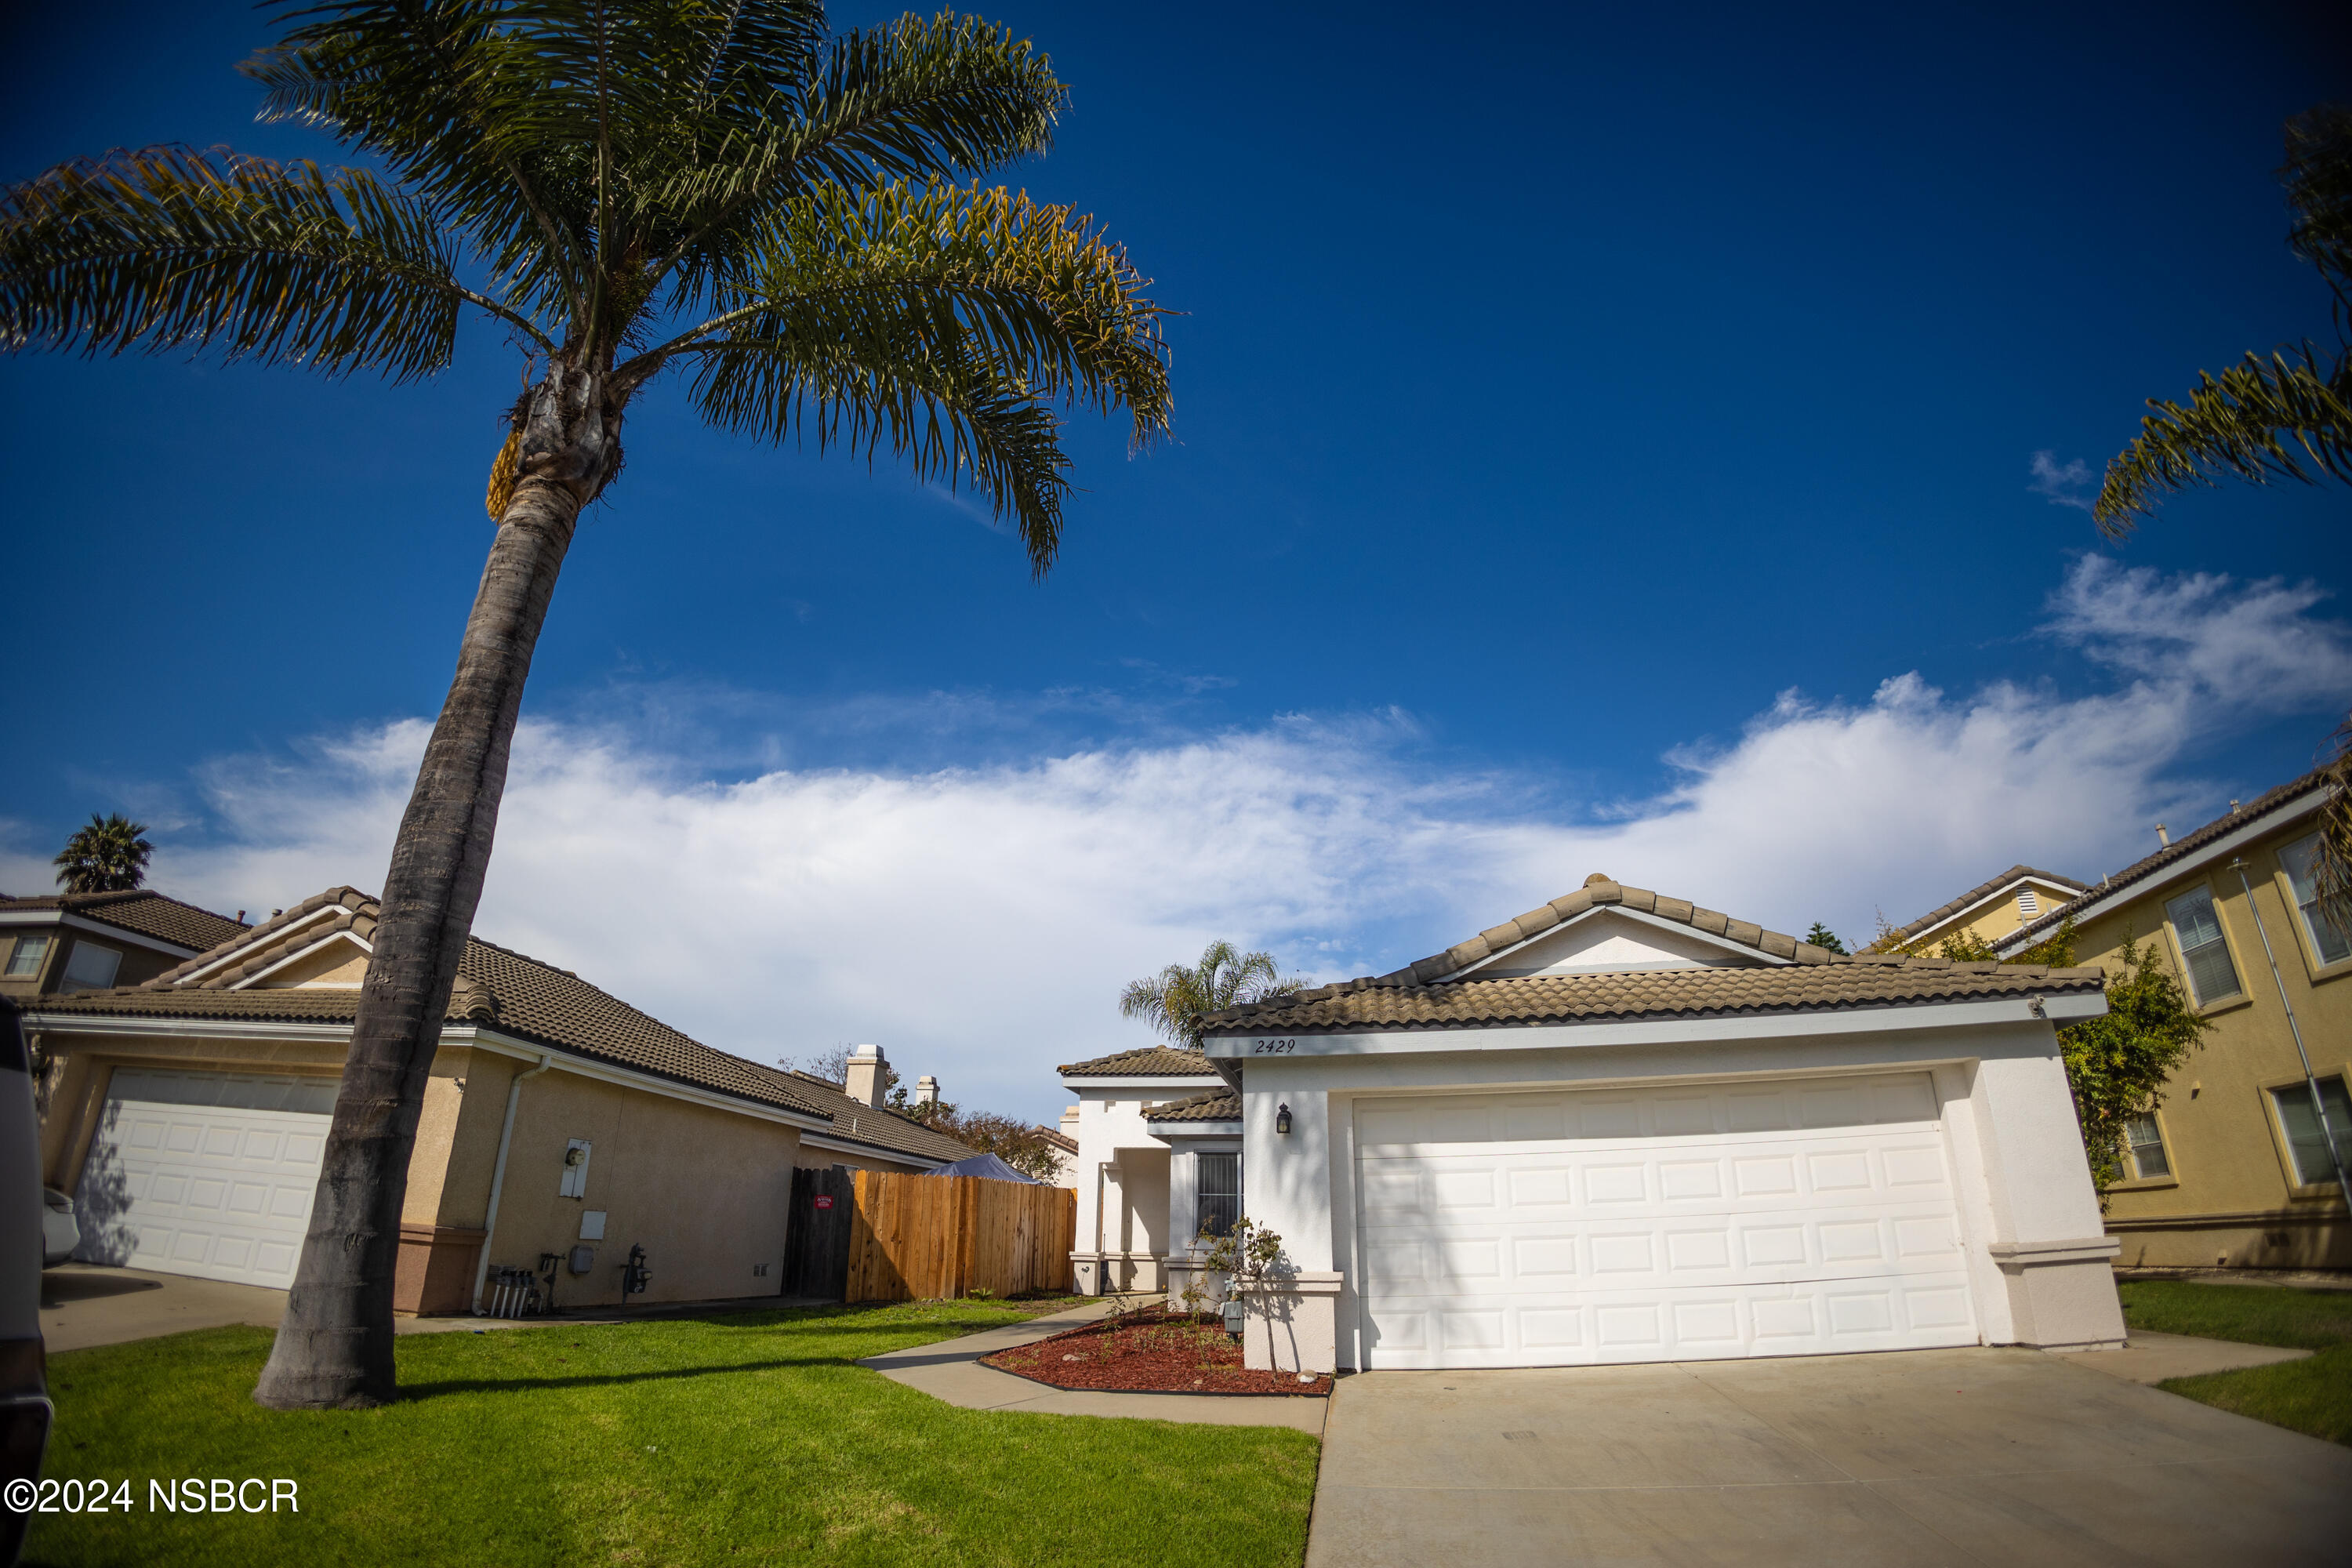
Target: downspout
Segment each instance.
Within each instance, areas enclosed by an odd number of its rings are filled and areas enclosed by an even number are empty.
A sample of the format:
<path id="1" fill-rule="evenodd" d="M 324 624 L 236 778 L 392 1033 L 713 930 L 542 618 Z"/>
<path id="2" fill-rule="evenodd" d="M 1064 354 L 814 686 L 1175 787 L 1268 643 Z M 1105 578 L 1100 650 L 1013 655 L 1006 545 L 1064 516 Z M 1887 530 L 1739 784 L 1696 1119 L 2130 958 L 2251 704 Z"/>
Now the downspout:
<path id="1" fill-rule="evenodd" d="M 519 1074 L 510 1080 L 500 1140 L 498 1150 L 472 1299 L 472 1314 L 482 1316 L 482 1300 L 491 1257 L 490 1250 L 499 1209 L 521 1083 L 552 1069 L 551 1054 L 542 1053 L 540 1066 Z"/>
<path id="2" fill-rule="evenodd" d="M 2242 856 L 2230 862 L 2230 868 L 2237 870 L 2285 1013 L 2303 1068 L 2310 1100 L 2348 1212 L 2352 1212 L 2352 1175 L 2348 1177 L 2309 1060 L 2292 1005 L 2255 901 Z"/>

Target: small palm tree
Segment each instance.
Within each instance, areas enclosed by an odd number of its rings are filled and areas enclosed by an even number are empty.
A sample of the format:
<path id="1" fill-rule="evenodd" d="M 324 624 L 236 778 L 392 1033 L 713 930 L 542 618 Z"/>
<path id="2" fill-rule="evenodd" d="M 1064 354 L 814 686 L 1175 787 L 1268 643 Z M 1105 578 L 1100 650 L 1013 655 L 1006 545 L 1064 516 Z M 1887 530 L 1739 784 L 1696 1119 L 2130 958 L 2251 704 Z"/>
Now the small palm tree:
<path id="1" fill-rule="evenodd" d="M 829 38 L 820 0 L 328 0 L 291 14 L 289 34 L 245 67 L 266 88 L 264 116 L 324 128 L 383 172 L 159 148 L 71 161 L 0 196 L 0 342 L 111 353 L 212 348 L 223 356 L 407 380 L 449 364 L 465 312 L 482 311 L 505 332 L 525 372 L 488 486 L 495 534 L 443 708 L 394 846 L 306 1245 L 257 1400 L 278 1407 L 373 1405 L 394 1396 L 393 1284 L 407 1166 L 437 1037 L 486 874 L 525 679 L 579 516 L 621 473 L 623 422 L 635 399 L 666 378 L 713 426 L 768 440 L 804 437 L 872 459 L 883 446 L 923 479 L 975 489 L 1014 528 L 1038 577 L 1055 562 L 1069 486 L 1056 407 L 1129 413 L 1139 447 L 1163 432 L 1171 405 L 1160 316 L 1123 252 L 1084 218 L 976 178 L 1045 146 L 1067 94 L 1045 58 L 1006 31 L 945 13 Z"/>
<path id="2" fill-rule="evenodd" d="M 153 847 L 143 836 L 147 828 L 118 813 L 101 816 L 94 813 L 89 824 L 71 834 L 55 861 L 58 883 L 67 893 L 90 893 L 131 890 L 142 887 Z"/>
<path id="3" fill-rule="evenodd" d="M 1274 999 L 1296 992 L 1304 982 L 1299 977 L 1283 978 L 1272 955 L 1264 952 L 1239 952 L 1231 943 L 1221 940 L 1208 944 L 1197 967 L 1171 963 L 1157 975 L 1130 982 L 1122 992 L 1118 1007 L 1123 1017 L 1147 1020 L 1160 1035 L 1186 1048 L 1200 1049 L 1203 1016 L 1236 1005 Z"/>
<path id="4" fill-rule="evenodd" d="M 2187 405 L 2150 399 L 2140 437 L 2109 462 L 2093 515 L 2105 534 L 2119 541 L 2152 512 L 2159 496 L 2227 474 L 2260 486 L 2276 477 L 2317 484 L 2325 476 L 2352 483 L 2352 107 L 2329 103 L 2290 120 L 2285 128 L 2286 162 L 2280 171 L 2295 219 L 2288 241 L 2295 253 L 2318 268 L 2332 288 L 2338 343 L 2332 359 L 2307 341 L 2294 350 L 2264 356 L 2252 353 L 2218 377 L 2202 372 Z M 2322 817 L 2322 847 L 2316 869 L 2319 895 L 2338 919 L 2352 923 L 2352 716 L 2336 733 L 2331 773 L 2336 789 Z"/>

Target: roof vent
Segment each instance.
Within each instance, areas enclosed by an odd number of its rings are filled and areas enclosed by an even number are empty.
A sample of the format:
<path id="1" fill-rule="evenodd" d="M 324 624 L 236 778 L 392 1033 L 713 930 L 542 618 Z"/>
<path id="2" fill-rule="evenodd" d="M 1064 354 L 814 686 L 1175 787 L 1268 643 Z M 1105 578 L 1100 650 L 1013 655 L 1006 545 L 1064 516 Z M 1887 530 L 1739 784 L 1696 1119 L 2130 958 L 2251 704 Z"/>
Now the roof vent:
<path id="1" fill-rule="evenodd" d="M 2159 839 L 2161 846 L 2168 847 L 2171 842 L 2168 836 L 2168 832 L 2165 824 L 2159 822 L 2155 825 L 2155 830 Z"/>
<path id="2" fill-rule="evenodd" d="M 2020 891 L 2017 898 L 2017 904 L 2021 914 L 2030 918 L 2038 914 L 2038 900 L 2035 891 L 2030 888 Z"/>
<path id="3" fill-rule="evenodd" d="M 1583 887 L 1591 887 L 1613 882 L 1614 879 L 1604 873 L 1596 872 L 1584 879 Z"/>

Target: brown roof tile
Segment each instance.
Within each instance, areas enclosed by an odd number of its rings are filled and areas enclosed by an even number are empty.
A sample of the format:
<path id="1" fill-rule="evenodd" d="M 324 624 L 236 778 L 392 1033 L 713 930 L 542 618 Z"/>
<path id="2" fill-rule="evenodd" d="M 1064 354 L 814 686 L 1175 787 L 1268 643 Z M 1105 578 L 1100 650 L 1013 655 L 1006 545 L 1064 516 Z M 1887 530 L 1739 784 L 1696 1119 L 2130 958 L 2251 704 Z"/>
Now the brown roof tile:
<path id="1" fill-rule="evenodd" d="M 494 1021 L 499 1033 L 574 1055 L 646 1072 L 755 1102 L 824 1116 L 790 1076 L 704 1045 L 572 973 L 474 937 L 468 941 L 445 1020 L 457 1024 Z M 236 981 L 340 931 L 373 931 L 375 902 L 350 889 L 336 889 L 308 900 L 140 987 L 42 999 L 28 1010 L 88 1016 L 174 1016 L 347 1024 L 356 1015 L 357 988 L 227 989 Z M 281 934 L 301 916 L 334 905 L 335 915 L 289 937 Z M 194 985 L 171 981 L 231 957 L 239 960 Z"/>
<path id="2" fill-rule="evenodd" d="M 948 1162 L 968 1158 L 978 1152 L 938 1131 L 886 1109 L 871 1107 L 848 1096 L 839 1085 L 796 1069 L 784 1073 L 794 1093 L 811 1101 L 834 1118 L 833 1136 L 857 1141 L 894 1153 Z"/>
<path id="3" fill-rule="evenodd" d="M 1942 959 L 1912 958 L 1777 967 L 1722 967 L 1460 981 L 1435 986 L 1402 986 L 1357 982 L 1213 1016 L 1209 1035 L 1362 1032 L 1848 1011 L 2035 994 L 2058 994 L 2099 991 L 2104 978 L 2098 968 L 2052 969 L 2038 965 L 1955 964 Z"/>
<path id="4" fill-rule="evenodd" d="M 249 929 L 236 921 L 147 889 L 107 893 L 47 895 L 16 898 L 0 895 L 0 910 L 56 910 L 199 952 L 233 940 Z"/>
<path id="5" fill-rule="evenodd" d="M 1999 941 L 2000 949 L 2033 945 L 2032 940 L 2051 930 L 2088 905 L 2129 885 L 2142 880 L 2244 824 L 2302 795 L 2329 788 L 2329 767 L 2324 766 L 2277 787 L 2200 827 L 2080 893 L 2077 897 L 2045 912 L 2041 918 Z"/>
<path id="6" fill-rule="evenodd" d="M 1204 1054 L 1197 1051 L 1150 1046 L 1059 1067 L 1056 1070 L 1065 1077 L 1113 1076 L 1192 1076 L 1216 1077 L 1216 1071 Z"/>
<path id="7" fill-rule="evenodd" d="M 1149 1122 L 1192 1122 L 1240 1121 L 1242 1113 L 1239 1097 L 1235 1091 L 1226 1089 L 1170 1103 L 1145 1112 L 1144 1119 Z"/>
<path id="8" fill-rule="evenodd" d="M 2021 879 L 2032 879 L 2071 889 L 2079 894 L 2086 890 L 2086 885 L 2073 879 L 2019 864 L 1974 888 L 1902 928 L 1897 935 L 1906 941 L 1958 913 L 1996 891 Z"/>

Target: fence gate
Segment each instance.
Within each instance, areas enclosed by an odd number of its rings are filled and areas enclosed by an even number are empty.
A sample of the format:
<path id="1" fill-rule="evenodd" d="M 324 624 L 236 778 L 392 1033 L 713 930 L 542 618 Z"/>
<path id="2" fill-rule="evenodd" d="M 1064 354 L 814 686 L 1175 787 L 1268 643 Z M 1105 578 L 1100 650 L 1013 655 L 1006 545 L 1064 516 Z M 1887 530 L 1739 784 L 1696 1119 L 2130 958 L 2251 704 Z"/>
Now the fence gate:
<path id="1" fill-rule="evenodd" d="M 839 1300 L 844 1300 L 856 1200 L 852 1171 L 841 1165 L 793 1170 L 781 1292 L 786 1298 Z"/>

